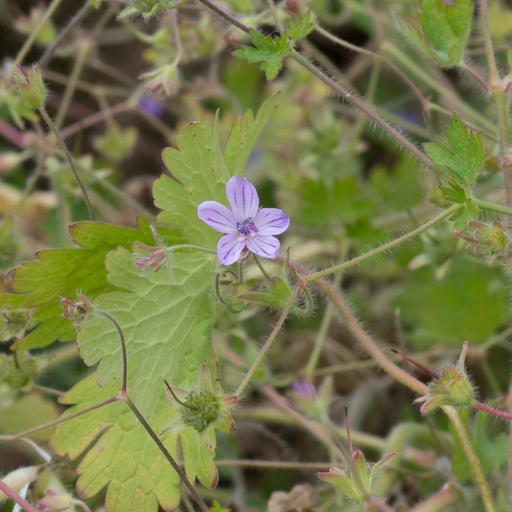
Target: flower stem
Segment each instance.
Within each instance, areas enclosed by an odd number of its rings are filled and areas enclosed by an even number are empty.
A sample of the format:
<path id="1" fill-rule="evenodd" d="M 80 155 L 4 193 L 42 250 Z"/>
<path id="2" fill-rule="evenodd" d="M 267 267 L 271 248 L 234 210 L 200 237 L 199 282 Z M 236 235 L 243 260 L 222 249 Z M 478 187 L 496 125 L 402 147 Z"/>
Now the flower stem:
<path id="1" fill-rule="evenodd" d="M 288 301 L 281 313 L 270 334 L 266 340 L 256 358 L 247 372 L 244 378 L 238 387 L 235 394 L 238 398 L 241 396 L 251 380 L 262 361 L 274 342 L 297 298 L 301 286 L 296 286 L 292 292 Z"/>
<path id="2" fill-rule="evenodd" d="M 505 215 L 512 216 L 512 207 L 503 205 L 498 203 L 494 203 L 490 201 L 479 199 L 473 198 L 472 201 L 475 205 L 483 210 Z"/>
<path id="3" fill-rule="evenodd" d="M 0 491 L 22 508 L 24 510 L 27 512 L 41 512 L 41 510 L 35 507 L 16 493 L 13 489 L 6 484 L 0 479 Z"/>
<path id="4" fill-rule="evenodd" d="M 454 204 L 425 223 L 405 234 L 351 259 L 317 272 L 308 275 L 305 278 L 306 283 L 314 282 L 331 274 L 346 270 L 360 264 L 368 259 L 392 249 L 401 244 L 419 235 L 441 221 L 449 217 L 462 208 L 462 204 Z"/>
<path id="5" fill-rule="evenodd" d="M 89 213 L 90 220 L 95 220 L 95 216 L 88 193 L 80 177 L 72 156 L 67 147 L 57 128 L 43 106 L 38 110 L 48 126 L 54 134 L 60 146 L 64 153 L 66 159 L 80 188 Z"/>
<path id="6" fill-rule="evenodd" d="M 483 504 L 486 512 L 495 512 L 495 506 L 487 480 L 480 462 L 466 430 L 455 408 L 445 405 L 442 409 L 452 422 L 463 449 L 464 453 L 472 471 L 474 479 L 478 487 Z"/>
<path id="7" fill-rule="evenodd" d="M 270 277 L 264 268 L 260 260 L 256 254 L 252 253 L 254 260 L 256 263 L 259 269 L 266 279 L 270 282 L 271 282 L 271 278 Z"/>
<path id="8" fill-rule="evenodd" d="M 149 424 L 142 414 L 128 396 L 125 396 L 124 400 L 158 448 L 178 475 L 188 490 L 201 511 L 202 512 L 208 512 L 209 508 L 204 501 L 195 488 L 188 479 L 183 469 L 178 464 L 151 426 Z"/>
<path id="9" fill-rule="evenodd" d="M 508 420 L 512 420 L 512 412 L 507 411 L 494 408 L 480 402 L 476 402 L 473 404 L 473 408 L 480 411 L 485 412 L 492 415 L 496 417 L 503 418 Z"/>

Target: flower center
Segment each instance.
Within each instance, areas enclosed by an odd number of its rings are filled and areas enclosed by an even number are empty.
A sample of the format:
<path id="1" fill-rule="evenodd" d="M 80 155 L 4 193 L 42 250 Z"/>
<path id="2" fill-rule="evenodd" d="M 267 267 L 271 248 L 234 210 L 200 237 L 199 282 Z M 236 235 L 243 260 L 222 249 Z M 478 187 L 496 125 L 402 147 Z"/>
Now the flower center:
<path id="1" fill-rule="evenodd" d="M 237 229 L 239 233 L 245 236 L 250 236 L 255 233 L 259 231 L 253 222 L 251 217 L 241 222 L 237 222 Z"/>

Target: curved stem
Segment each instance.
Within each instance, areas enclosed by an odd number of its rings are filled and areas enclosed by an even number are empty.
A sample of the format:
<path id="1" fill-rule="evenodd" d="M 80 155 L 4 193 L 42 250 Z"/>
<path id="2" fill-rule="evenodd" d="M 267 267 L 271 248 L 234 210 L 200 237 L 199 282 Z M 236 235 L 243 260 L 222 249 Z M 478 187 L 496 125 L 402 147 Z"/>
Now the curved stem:
<path id="1" fill-rule="evenodd" d="M 97 314 L 98 314 L 108 319 L 114 326 L 118 334 L 119 338 L 122 356 L 122 374 L 121 395 L 125 395 L 127 391 L 127 379 L 128 365 L 126 343 L 125 337 L 120 325 L 114 317 L 109 313 L 105 311 L 101 310 L 97 310 Z"/>
<path id="2" fill-rule="evenodd" d="M 462 204 L 454 204 L 425 223 L 405 234 L 364 253 L 351 259 L 341 263 L 311 274 L 304 278 L 307 283 L 315 281 L 337 272 L 343 271 L 360 264 L 368 259 L 392 249 L 401 244 L 419 235 L 441 221 L 449 217 L 462 208 Z"/>
<path id="3" fill-rule="evenodd" d="M 11 488 L 0 479 L 0 491 L 22 508 L 24 510 L 27 512 L 41 512 L 41 510 L 32 505 L 27 501 L 20 496 Z"/>

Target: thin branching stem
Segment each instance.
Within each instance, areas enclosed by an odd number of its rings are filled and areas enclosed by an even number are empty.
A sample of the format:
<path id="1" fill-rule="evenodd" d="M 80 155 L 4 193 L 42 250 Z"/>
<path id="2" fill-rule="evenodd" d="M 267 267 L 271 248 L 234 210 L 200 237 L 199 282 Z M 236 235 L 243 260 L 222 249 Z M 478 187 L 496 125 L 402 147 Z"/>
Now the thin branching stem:
<path id="1" fill-rule="evenodd" d="M 88 193 L 81 179 L 73 158 L 62 137 L 61 136 L 59 131 L 44 107 L 42 107 L 38 110 L 48 126 L 55 136 L 62 150 L 76 180 L 81 190 L 91 220 L 95 220 L 95 216 Z"/>
<path id="2" fill-rule="evenodd" d="M 305 278 L 306 282 L 312 282 L 338 272 L 343 271 L 358 265 L 373 257 L 388 251 L 415 237 L 429 229 L 443 220 L 449 217 L 461 209 L 463 205 L 459 204 L 454 204 L 431 219 L 413 230 L 405 234 L 351 259 L 346 261 L 309 275 Z"/>
<path id="3" fill-rule="evenodd" d="M 59 33 L 54 42 L 49 46 L 47 48 L 39 60 L 38 65 L 42 68 L 46 66 L 69 33 L 76 26 L 87 16 L 91 9 L 91 5 L 90 2 L 85 2 L 82 6 L 69 21 L 64 27 L 60 29 Z"/>
<path id="4" fill-rule="evenodd" d="M 0 491 L 4 493 L 4 494 L 18 505 L 27 512 L 40 512 L 42 510 L 32 505 L 18 494 L 10 487 L 4 482 L 0 478 Z"/>
<path id="5" fill-rule="evenodd" d="M 96 410 L 104 406 L 120 400 L 119 397 L 111 397 L 109 398 L 68 415 L 64 415 L 56 419 L 39 425 L 16 434 L 0 435 L 0 441 L 13 441 L 28 436 L 32 434 L 60 424 L 81 416 L 88 413 Z"/>

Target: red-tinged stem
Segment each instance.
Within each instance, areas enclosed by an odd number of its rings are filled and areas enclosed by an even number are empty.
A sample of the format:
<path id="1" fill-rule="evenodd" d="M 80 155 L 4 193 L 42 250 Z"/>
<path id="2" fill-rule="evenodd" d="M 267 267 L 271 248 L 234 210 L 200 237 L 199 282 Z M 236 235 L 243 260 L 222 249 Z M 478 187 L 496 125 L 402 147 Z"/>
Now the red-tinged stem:
<path id="1" fill-rule="evenodd" d="M 512 412 L 507 411 L 494 408 L 480 402 L 476 402 L 473 404 L 473 408 L 480 411 L 485 412 L 494 416 L 506 419 L 512 421 Z"/>
<path id="2" fill-rule="evenodd" d="M 0 481 L 0 490 L 9 498 L 19 505 L 23 509 L 27 512 L 41 512 L 41 510 L 35 507 L 16 493 L 15 491 L 1 480 Z"/>

